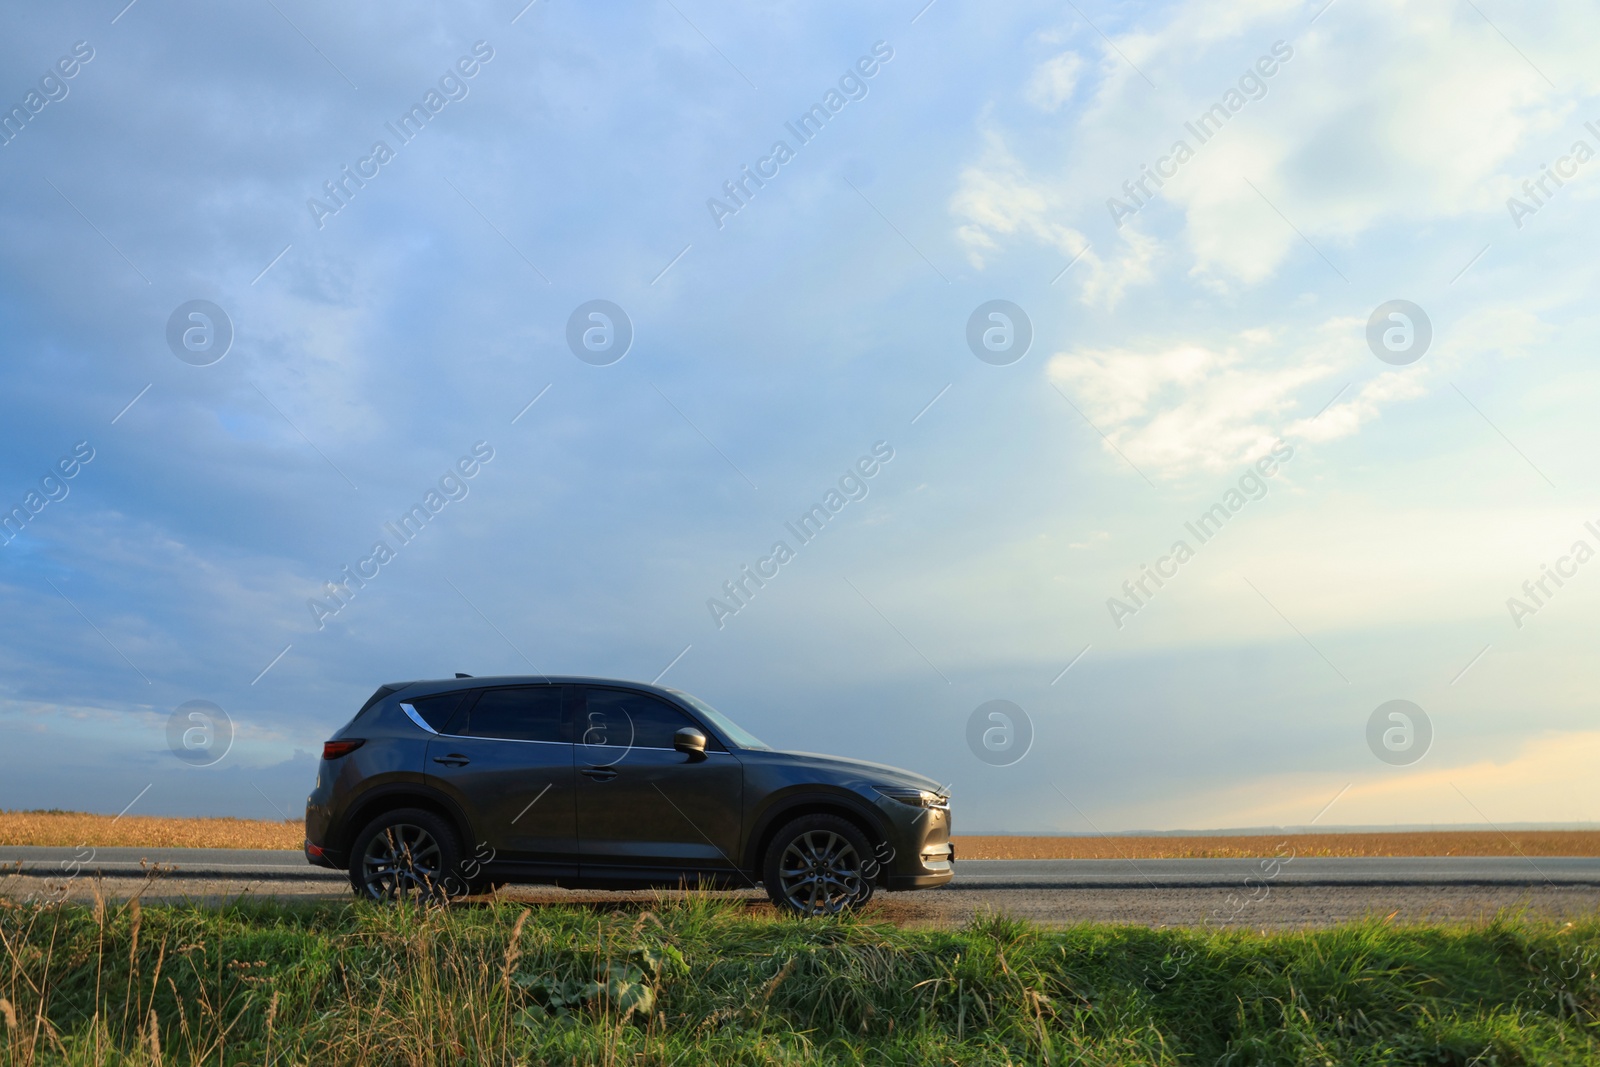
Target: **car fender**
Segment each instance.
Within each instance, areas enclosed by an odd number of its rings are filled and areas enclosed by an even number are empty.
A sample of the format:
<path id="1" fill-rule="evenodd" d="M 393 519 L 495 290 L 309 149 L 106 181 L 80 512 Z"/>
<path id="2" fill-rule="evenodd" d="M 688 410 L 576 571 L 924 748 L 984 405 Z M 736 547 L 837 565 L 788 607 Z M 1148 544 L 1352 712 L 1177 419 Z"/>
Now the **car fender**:
<path id="1" fill-rule="evenodd" d="M 354 838 L 375 816 L 376 812 L 406 806 L 406 801 L 421 801 L 421 806 L 439 808 L 453 824 L 462 837 L 461 846 L 464 851 L 470 851 L 476 838 L 472 825 L 464 810 L 452 797 L 423 780 L 420 774 L 414 775 L 408 772 L 371 784 L 349 800 L 345 816 L 338 821 L 342 832 L 338 841 L 329 843 L 329 848 L 345 852 Z"/>
<path id="2" fill-rule="evenodd" d="M 829 808 L 846 811 L 875 841 L 889 840 L 893 834 L 881 812 L 874 805 L 847 789 L 810 783 L 794 786 L 768 796 L 758 811 L 752 813 L 746 846 L 745 867 L 759 872 L 768 837 L 784 822 L 795 816 L 820 809 Z"/>

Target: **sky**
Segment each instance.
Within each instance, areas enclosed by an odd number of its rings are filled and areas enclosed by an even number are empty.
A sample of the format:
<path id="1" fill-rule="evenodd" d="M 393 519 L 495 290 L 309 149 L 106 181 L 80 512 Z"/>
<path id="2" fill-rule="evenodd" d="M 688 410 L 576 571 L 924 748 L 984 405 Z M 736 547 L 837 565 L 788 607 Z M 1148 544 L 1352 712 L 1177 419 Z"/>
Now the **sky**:
<path id="1" fill-rule="evenodd" d="M 1600 819 L 1594 642 L 1600 593 L 1595 281 L 1600 162 L 1600 12 L 1588 5 L 1379 0 L 735 5 L 678 0 L 627 7 L 519 0 L 443 5 L 74 0 L 0 12 L 0 380 L 7 416 L 0 424 L 0 807 L 298 818 L 321 745 L 383 682 L 541 672 L 657 681 L 697 694 L 774 746 L 889 762 L 950 783 L 957 830 L 1080 832 L 1288 825 L 1576 823 Z"/>

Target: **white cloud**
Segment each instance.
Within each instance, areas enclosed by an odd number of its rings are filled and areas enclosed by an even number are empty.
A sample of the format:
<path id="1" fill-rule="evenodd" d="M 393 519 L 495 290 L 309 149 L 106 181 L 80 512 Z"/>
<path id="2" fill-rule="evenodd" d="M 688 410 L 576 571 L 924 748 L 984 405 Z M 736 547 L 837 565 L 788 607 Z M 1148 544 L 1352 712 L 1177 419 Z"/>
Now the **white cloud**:
<path id="1" fill-rule="evenodd" d="M 1378 374 L 1348 396 L 1341 396 L 1319 415 L 1297 420 L 1284 429 L 1286 436 L 1309 441 L 1331 441 L 1358 432 L 1362 424 L 1378 417 L 1384 406 L 1422 396 L 1433 388 L 1442 371 L 1477 357 L 1521 358 L 1529 354 L 1533 346 L 1547 339 L 1555 331 L 1527 308 L 1496 306 L 1474 310 L 1452 326 L 1444 337 L 1438 337 L 1425 362 L 1405 371 Z"/>
<path id="2" fill-rule="evenodd" d="M 1266 450 L 1285 430 L 1286 417 L 1304 407 L 1301 397 L 1310 384 L 1328 381 L 1350 359 L 1345 353 L 1351 331 L 1361 324 L 1337 318 L 1318 327 L 1310 341 L 1285 354 L 1284 338 L 1267 329 L 1248 330 L 1220 348 L 1182 340 L 1139 348 L 1076 349 L 1054 356 L 1046 370 L 1052 382 L 1076 395 L 1091 421 L 1141 470 L 1175 476 L 1195 470 L 1222 470 Z"/>
<path id="3" fill-rule="evenodd" d="M 960 176 L 958 189 L 950 201 L 950 210 L 962 223 L 957 232 L 974 267 L 983 268 L 985 253 L 999 249 L 998 237 L 1024 236 L 1055 248 L 1071 259 L 1089 244 L 1080 231 L 1050 219 L 1051 214 L 1060 214 L 1060 200 L 1048 186 L 1028 179 L 1019 161 L 1011 154 L 999 134 L 988 134 L 983 161 L 965 169 Z"/>
<path id="4" fill-rule="evenodd" d="M 1400 231 L 1442 219 L 1505 216 L 1504 197 L 1584 131 L 1570 93 L 1600 89 L 1582 51 L 1597 29 L 1594 12 L 1546 12 L 1524 38 L 1522 51 L 1537 57 L 1538 68 L 1473 11 L 1439 0 L 1395 6 L 1342 5 L 1305 30 L 1305 5 L 1279 0 L 1251 4 L 1209 3 L 1178 5 L 1164 25 L 1115 37 L 1115 47 L 1160 87 L 1162 106 L 1153 105 L 1147 87 L 1114 52 L 1106 51 L 1108 75 L 1076 114 L 1067 139 L 989 128 L 980 160 L 961 173 L 961 192 L 952 202 L 963 241 L 990 261 L 1012 239 L 1039 239 L 1073 221 L 1104 218 L 1106 200 L 1183 137 L 1196 153 L 1157 193 L 1157 202 L 1180 212 L 1181 230 L 1156 236 L 1185 239 L 1195 272 L 1214 287 L 1264 282 L 1304 247 L 1296 228 L 1337 264 L 1339 250 L 1357 236 Z M 1203 145 L 1182 125 L 1224 97 L 1254 61 L 1284 38 L 1294 53 L 1266 83 L 1266 96 L 1249 101 Z M 1068 79 L 1053 67 L 1060 56 L 1038 67 L 1029 86 L 1029 101 L 1049 112 L 1063 106 Z M 1029 213 L 1002 212 L 1010 227 L 970 210 L 979 199 L 993 206 L 1027 201 Z M 993 148 L 1006 141 L 1040 146 L 1025 164 L 1009 157 L 998 166 Z M 1539 71 L 1567 72 L 1567 84 L 1552 89 Z M 1125 273 L 1124 285 L 1155 280 L 1149 270 Z M 1103 286 L 1087 303 L 1114 304 L 1113 289 Z"/>
<path id="5" fill-rule="evenodd" d="M 1128 227 L 1119 236 L 1125 247 L 1121 255 L 1111 259 L 1104 259 L 1091 253 L 1085 254 L 1083 260 L 1088 269 L 1080 289 L 1080 299 L 1085 305 L 1113 309 L 1132 285 L 1153 281 L 1155 274 L 1155 262 L 1161 247 L 1159 241 Z"/>
<path id="6" fill-rule="evenodd" d="M 1063 52 L 1037 66 L 1025 90 L 1025 96 L 1032 105 L 1046 112 L 1055 112 L 1074 94 L 1082 64 L 1081 58 L 1074 52 Z"/>
<path id="7" fill-rule="evenodd" d="M 1131 285 L 1153 280 L 1158 243 L 1128 226 L 1120 235 L 1124 247 L 1119 255 L 1107 260 L 1095 252 L 1083 232 L 1056 220 L 1064 215 L 1062 195 L 1048 184 L 1031 180 L 998 135 L 990 134 L 985 159 L 961 172 L 958 189 L 949 202 L 949 209 L 961 223 L 957 233 L 974 267 L 984 269 L 987 255 L 1001 251 L 1001 239 L 1020 236 L 1055 249 L 1083 277 L 1080 288 L 1082 303 L 1112 309 Z"/>
<path id="8" fill-rule="evenodd" d="M 1051 381 L 1076 397 L 1093 423 L 1142 471 L 1176 477 L 1197 470 L 1225 470 L 1266 450 L 1276 438 L 1320 442 L 1351 436 L 1393 404 L 1427 395 L 1451 369 L 1479 356 L 1523 356 L 1553 331 L 1528 309 L 1499 306 L 1478 309 L 1450 327 L 1418 364 L 1374 371 L 1374 361 L 1365 344 L 1365 322 L 1341 316 L 1296 332 L 1254 327 L 1216 344 L 1179 337 L 1138 346 L 1076 348 L 1053 356 L 1046 369 Z M 1337 390 L 1337 377 L 1366 373 L 1370 378 L 1346 391 Z"/>

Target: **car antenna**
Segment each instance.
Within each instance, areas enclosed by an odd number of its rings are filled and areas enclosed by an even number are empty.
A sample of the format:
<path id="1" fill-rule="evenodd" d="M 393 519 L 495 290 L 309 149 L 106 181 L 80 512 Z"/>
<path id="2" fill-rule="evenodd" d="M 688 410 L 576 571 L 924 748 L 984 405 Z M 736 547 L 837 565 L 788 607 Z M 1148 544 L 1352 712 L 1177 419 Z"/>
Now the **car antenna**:
<path id="1" fill-rule="evenodd" d="M 458 679 L 471 678 L 474 676 L 464 673 L 458 672 L 454 675 Z"/>

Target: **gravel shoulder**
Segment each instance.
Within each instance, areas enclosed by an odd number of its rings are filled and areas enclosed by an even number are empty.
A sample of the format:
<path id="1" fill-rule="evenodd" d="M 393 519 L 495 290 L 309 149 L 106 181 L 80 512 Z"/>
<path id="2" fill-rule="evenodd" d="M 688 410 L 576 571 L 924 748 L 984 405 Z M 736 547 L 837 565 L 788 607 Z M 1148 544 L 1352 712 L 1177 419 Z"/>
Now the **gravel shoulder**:
<path id="1" fill-rule="evenodd" d="M 952 927 L 988 913 L 1003 913 L 1051 927 L 1094 922 L 1130 924 L 1150 927 L 1224 925 L 1266 930 L 1317 928 L 1374 917 L 1399 922 L 1482 923 L 1507 909 L 1566 922 L 1600 912 L 1600 891 L 1591 886 L 1395 885 L 1280 885 L 1257 889 L 1255 896 L 1216 886 L 946 888 L 908 893 L 880 894 L 869 907 L 870 916 L 907 927 Z M 344 882 L 324 877 L 300 880 L 198 877 L 170 874 L 145 879 L 80 877 L 68 880 L 21 875 L 0 879 L 0 907 L 32 899 L 92 903 L 97 893 L 110 902 L 137 895 L 146 903 L 195 903 L 212 907 L 243 899 L 291 902 L 342 901 L 350 898 Z M 576 905 L 602 909 L 647 907 L 674 892 L 600 892 L 511 885 L 498 893 L 497 898 L 531 905 Z M 747 901 L 752 913 L 769 914 L 773 911 L 760 891 L 743 891 L 721 895 Z"/>

